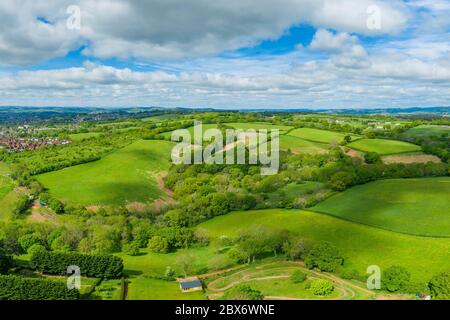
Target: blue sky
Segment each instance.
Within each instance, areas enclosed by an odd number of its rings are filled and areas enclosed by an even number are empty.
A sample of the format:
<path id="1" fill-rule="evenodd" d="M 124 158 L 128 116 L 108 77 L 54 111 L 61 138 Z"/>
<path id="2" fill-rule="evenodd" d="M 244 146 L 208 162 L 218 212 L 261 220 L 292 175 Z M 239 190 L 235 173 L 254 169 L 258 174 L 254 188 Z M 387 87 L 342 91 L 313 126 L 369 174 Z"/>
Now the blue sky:
<path id="1" fill-rule="evenodd" d="M 212 1 L 153 0 L 142 3 L 129 0 L 69 1 L 63 0 L 42 2 L 5 0 L 0 6 L 0 23 L 9 27 L 0 29 L 0 104 L 5 105 L 105 106 L 144 106 L 240 108 L 344 108 L 400 107 L 449 105 L 450 92 L 450 2 L 446 0 L 375 1 L 369 0 L 268 0 Z"/>

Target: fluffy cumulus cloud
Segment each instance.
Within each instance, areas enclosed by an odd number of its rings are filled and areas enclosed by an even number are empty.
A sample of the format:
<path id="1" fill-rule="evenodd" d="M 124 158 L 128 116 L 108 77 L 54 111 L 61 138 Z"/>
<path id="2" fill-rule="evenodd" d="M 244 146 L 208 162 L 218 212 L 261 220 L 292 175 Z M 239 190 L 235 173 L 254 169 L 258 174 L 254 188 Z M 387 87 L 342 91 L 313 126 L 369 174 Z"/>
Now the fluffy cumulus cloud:
<path id="1" fill-rule="evenodd" d="M 87 44 L 85 54 L 97 57 L 116 57 L 125 58 L 132 57 L 152 59 L 157 58 L 161 59 L 203 56 L 253 45 L 264 39 L 276 39 L 293 24 L 307 22 L 317 26 L 367 34 L 378 33 L 396 33 L 404 27 L 408 15 L 400 2 L 390 2 L 378 0 L 219 0 L 212 1 L 208 0 L 154 0 L 150 1 L 114 0 L 3 0 L 0 5 L 0 61 L 4 64 L 25 64 L 63 55 L 81 44 Z M 66 9 L 71 5 L 78 5 L 81 11 L 81 30 L 75 30 L 66 28 L 68 16 Z M 375 5 L 379 8 L 382 23 L 379 30 L 367 28 L 367 20 L 371 17 L 366 9 Z"/>
<path id="2" fill-rule="evenodd" d="M 92 1 L 84 0 L 2 0 L 0 4 L 0 64 L 7 68 L 0 69 L 0 99 L 2 105 L 88 105 L 97 106 L 150 105 L 234 108 L 259 107 L 377 107 L 448 104 L 450 97 L 450 55 L 448 26 L 442 16 L 450 13 L 446 1 L 320 0 L 192 0 L 157 0 L 147 1 L 103 0 Z M 300 23 L 306 23 L 317 29 L 311 43 L 284 54 L 263 56 L 221 55 L 242 48 L 254 46 L 264 40 L 275 40 Z M 27 66 L 65 55 L 79 47 L 84 47 L 81 59 L 86 61 L 80 66 L 36 69 Z M 74 4 L 81 8 L 81 30 L 67 28 L 67 7 Z M 113 63 L 106 65 L 109 58 L 124 62 L 120 67 Z M 157 71 L 144 67 L 158 65 Z M 428 23 L 434 16 L 436 23 Z M 11 66 L 23 66 L 17 70 Z"/>
<path id="3" fill-rule="evenodd" d="M 68 51 L 75 49 L 79 44 L 79 35 L 68 32 L 65 20 L 67 6 L 57 6 L 58 1 L 53 0 L 47 1 L 3 0 L 0 3 L 0 65 L 24 65 L 44 61 L 50 58 L 60 56 L 66 55 Z M 64 0 L 60 1 L 64 4 Z"/>

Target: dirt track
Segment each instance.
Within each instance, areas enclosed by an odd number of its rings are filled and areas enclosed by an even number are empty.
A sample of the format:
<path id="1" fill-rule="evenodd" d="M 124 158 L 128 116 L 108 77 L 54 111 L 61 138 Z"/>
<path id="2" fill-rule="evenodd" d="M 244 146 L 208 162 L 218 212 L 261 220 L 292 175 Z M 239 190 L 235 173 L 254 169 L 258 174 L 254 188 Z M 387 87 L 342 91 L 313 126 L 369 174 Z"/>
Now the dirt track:
<path id="1" fill-rule="evenodd" d="M 275 268 L 271 270 L 290 268 L 292 267 L 300 269 L 319 278 L 324 278 L 330 280 L 337 285 L 335 289 L 341 292 L 340 296 L 331 298 L 332 299 L 337 300 L 352 299 L 356 297 L 357 291 L 366 295 L 375 296 L 375 293 L 372 291 L 357 285 L 349 281 L 342 279 L 330 274 L 307 269 L 302 262 L 275 262 L 261 265 L 255 268 L 261 270 L 267 266 L 275 263 L 278 264 L 285 264 L 286 267 Z M 258 277 L 252 277 L 252 274 L 245 274 L 246 270 L 245 269 L 232 274 L 234 275 L 243 274 L 241 278 L 223 287 L 217 286 L 216 283 L 221 280 L 220 278 L 212 281 L 208 285 L 208 290 L 213 291 L 211 297 L 219 297 L 226 290 L 241 283 L 252 281 L 259 281 L 273 279 L 281 279 L 290 277 L 287 274 L 283 275 L 284 274 L 274 276 Z M 284 296 L 266 296 L 265 299 L 278 300 L 308 300 Z M 233 271 L 230 269 L 226 272 Z M 219 272 L 214 275 L 221 274 Z M 206 278 L 204 274 L 202 278 Z"/>

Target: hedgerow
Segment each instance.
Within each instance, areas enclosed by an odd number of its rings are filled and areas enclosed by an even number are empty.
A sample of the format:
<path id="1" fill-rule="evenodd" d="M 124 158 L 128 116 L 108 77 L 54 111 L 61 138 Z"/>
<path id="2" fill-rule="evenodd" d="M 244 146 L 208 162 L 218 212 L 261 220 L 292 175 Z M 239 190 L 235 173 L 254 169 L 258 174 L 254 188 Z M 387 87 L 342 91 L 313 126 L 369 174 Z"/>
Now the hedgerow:
<path id="1" fill-rule="evenodd" d="M 89 277 L 106 278 L 118 278 L 122 276 L 123 272 L 123 260 L 118 257 L 107 255 L 90 255 L 74 253 L 51 252 L 43 250 L 39 250 L 32 255 L 30 262 L 31 267 L 36 270 L 47 274 L 66 275 L 68 266 L 79 266 L 81 274 Z"/>
<path id="2" fill-rule="evenodd" d="M 4 276 L 0 276 L 0 300 L 74 300 L 79 299 L 80 295 L 79 291 L 76 289 L 69 290 L 64 282 L 59 282 L 46 279 L 32 278 L 26 278 L 9 275 Z"/>

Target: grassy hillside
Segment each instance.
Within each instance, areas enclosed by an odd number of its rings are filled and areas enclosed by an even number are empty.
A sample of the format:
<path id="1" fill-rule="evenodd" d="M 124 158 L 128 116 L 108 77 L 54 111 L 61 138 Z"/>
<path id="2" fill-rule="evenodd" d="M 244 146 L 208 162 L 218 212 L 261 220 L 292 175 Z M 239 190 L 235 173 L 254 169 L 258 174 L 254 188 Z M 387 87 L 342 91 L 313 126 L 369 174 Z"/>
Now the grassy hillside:
<path id="1" fill-rule="evenodd" d="M 448 126 L 440 126 L 426 125 L 422 125 L 417 127 L 409 129 L 409 130 L 405 132 L 405 135 L 409 137 L 425 137 L 434 136 L 439 137 L 443 134 L 445 134 L 449 135 L 450 133 L 450 127 Z"/>
<path id="2" fill-rule="evenodd" d="M 375 152 L 382 155 L 394 154 L 401 153 L 421 151 L 420 146 L 405 142 L 401 141 L 381 139 L 362 139 L 348 144 L 348 147 L 365 152 Z"/>
<path id="3" fill-rule="evenodd" d="M 344 138 L 348 134 L 336 132 L 324 130 L 315 129 L 311 128 L 299 128 L 289 132 L 289 135 L 311 141 L 325 143 L 340 143 Z M 351 135 L 353 140 L 360 138 L 355 135 Z"/>
<path id="4" fill-rule="evenodd" d="M 312 210 L 328 213 L 346 219 L 399 232 L 421 235 L 434 236 L 450 236 L 450 178 L 409 179 L 382 180 L 364 185 L 354 187 L 342 193 L 335 195 L 314 207 Z"/>
<path id="5" fill-rule="evenodd" d="M 139 141 L 131 145 L 109 155 L 98 161 L 44 174 L 37 177 L 42 183 L 56 197 L 64 201 L 73 202 L 84 205 L 119 205 L 129 202 L 148 202 L 160 197 L 163 193 L 158 186 L 156 176 L 162 171 L 168 170 L 170 166 L 171 143 L 166 141 Z"/>
<path id="6" fill-rule="evenodd" d="M 9 176 L 10 172 L 10 168 L 4 163 L 0 161 L 0 199 L 1 199 L 7 195 L 8 193 L 12 191 L 14 187 L 14 183 L 10 177 Z"/>
<path id="7" fill-rule="evenodd" d="M 448 263 L 450 259 L 450 239 L 442 238 L 429 238 L 400 234 L 346 221 L 323 214 L 299 210 L 274 209 L 257 211 L 236 212 L 223 216 L 217 217 L 200 225 L 199 228 L 205 229 L 210 237 L 217 238 L 223 235 L 228 236 L 236 236 L 240 230 L 244 230 L 256 225 L 264 225 L 270 227 L 283 228 L 292 231 L 305 238 L 315 241 L 327 241 L 336 245 L 345 257 L 344 269 L 349 270 L 355 269 L 361 274 L 365 274 L 368 266 L 375 265 L 386 268 L 392 265 L 401 265 L 411 272 L 414 281 L 426 282 L 435 274 L 448 269 Z"/>
<path id="8" fill-rule="evenodd" d="M 12 217 L 14 206 L 20 195 L 22 193 L 21 190 L 14 190 L 15 186 L 14 182 L 12 180 L 9 176 L 11 172 L 9 166 L 1 161 L 0 164 L 0 221 L 4 221 L 8 220 Z"/>

